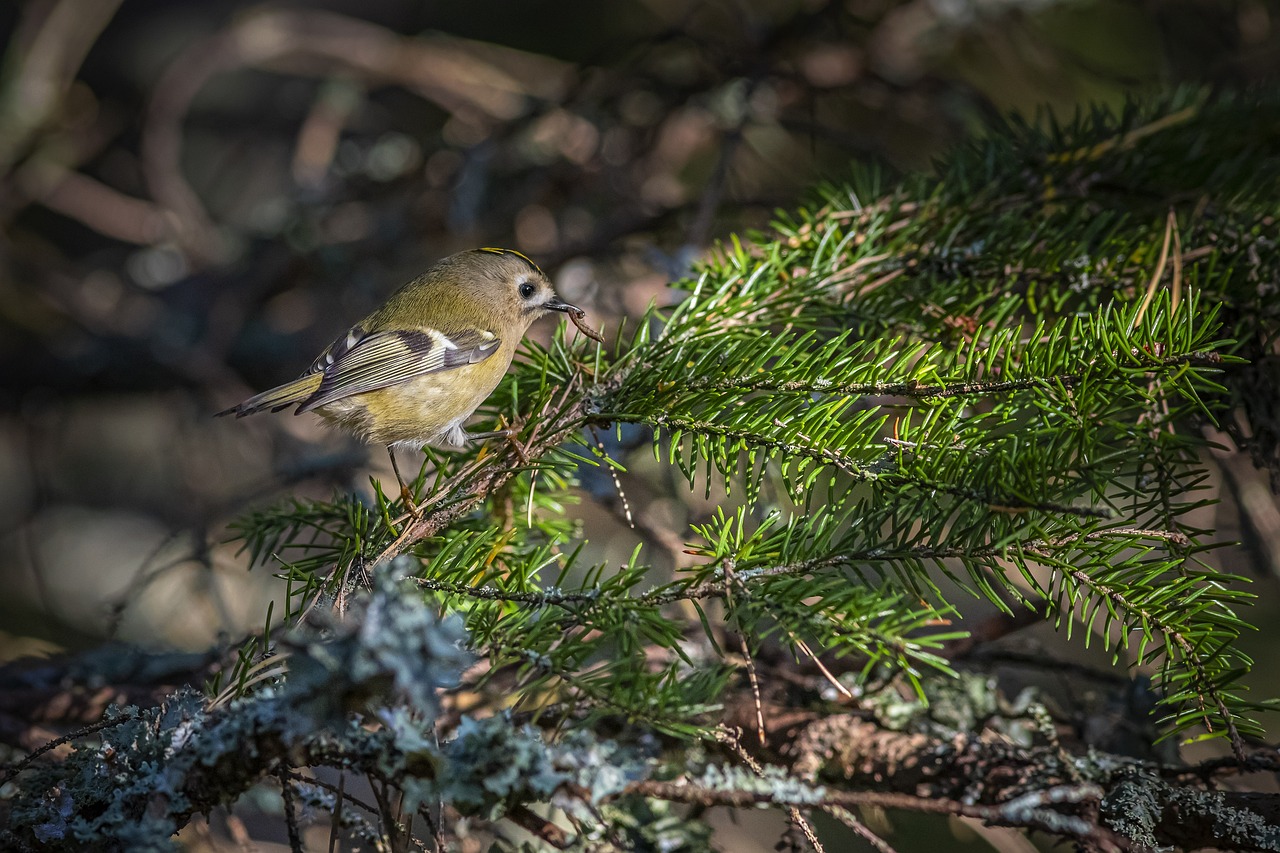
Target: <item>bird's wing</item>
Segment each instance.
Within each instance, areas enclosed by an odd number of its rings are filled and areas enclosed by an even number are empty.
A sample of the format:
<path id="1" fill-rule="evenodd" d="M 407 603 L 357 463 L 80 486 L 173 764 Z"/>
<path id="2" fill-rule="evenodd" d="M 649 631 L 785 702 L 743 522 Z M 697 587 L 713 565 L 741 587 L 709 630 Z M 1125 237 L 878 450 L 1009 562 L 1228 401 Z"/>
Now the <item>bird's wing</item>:
<path id="1" fill-rule="evenodd" d="M 316 361 L 308 372 L 322 374 L 321 382 L 313 394 L 298 407 L 297 413 L 309 411 L 346 397 L 394 385 L 430 373 L 447 370 L 482 361 L 497 351 L 501 341 L 492 333 L 479 329 L 472 329 L 450 335 L 429 328 L 368 332 L 356 327 L 333 343 Z"/>

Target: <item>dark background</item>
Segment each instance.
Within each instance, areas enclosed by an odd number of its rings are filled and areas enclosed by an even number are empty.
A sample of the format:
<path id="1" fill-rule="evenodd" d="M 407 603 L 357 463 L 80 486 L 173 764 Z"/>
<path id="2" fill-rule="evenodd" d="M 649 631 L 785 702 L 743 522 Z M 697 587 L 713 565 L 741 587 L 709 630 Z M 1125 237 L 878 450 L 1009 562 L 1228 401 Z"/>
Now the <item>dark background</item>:
<path id="1" fill-rule="evenodd" d="M 1214 89 L 1274 85 L 1280 65 L 1280 8 L 1257 0 L 1040 2 L 580 0 L 443 3 L 379 0 L 302 3 L 31 0 L 0 5 L 0 582 L 0 658 L 95 645 L 107 636 L 153 647 L 202 649 L 260 626 L 278 582 L 266 571 L 247 572 L 224 527 L 241 510 L 289 494 L 327 496 L 335 489 L 367 489 L 369 471 L 386 476 L 384 456 L 326 431 L 308 416 L 213 421 L 211 413 L 300 372 L 323 346 L 407 278 L 448 253 L 481 245 L 513 246 L 542 263 L 563 295 L 608 329 L 639 313 L 719 237 L 767 226 L 772 210 L 802 205 L 815 182 L 846 177 L 853 163 L 879 163 L 885 174 L 929 168 L 932 158 L 1008 111 L 1068 118 L 1077 110 L 1187 85 Z M 1266 481 L 1237 459 L 1219 484 L 1228 504 L 1216 523 L 1226 538 L 1280 526 Z M 706 508 L 640 467 L 632 501 L 676 530 Z M 611 518 L 587 518 L 586 531 L 604 558 L 628 554 L 635 540 Z M 1251 574 L 1271 574 L 1279 536 L 1253 544 Z"/>

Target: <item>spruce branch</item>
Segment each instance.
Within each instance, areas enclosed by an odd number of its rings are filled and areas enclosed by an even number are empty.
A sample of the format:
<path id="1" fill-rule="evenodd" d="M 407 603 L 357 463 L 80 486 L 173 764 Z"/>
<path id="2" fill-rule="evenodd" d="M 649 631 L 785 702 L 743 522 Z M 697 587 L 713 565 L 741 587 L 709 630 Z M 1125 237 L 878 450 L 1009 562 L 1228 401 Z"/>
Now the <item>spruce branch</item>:
<path id="1" fill-rule="evenodd" d="M 1277 316 L 1255 293 L 1280 272 L 1257 235 L 1277 189 L 1277 171 L 1266 166 L 1255 185 L 1246 147 L 1215 171 L 1190 174 L 1169 167 L 1181 145 L 1203 139 L 1231 107 L 1178 98 L 1159 108 L 1087 115 L 1067 127 L 1037 128 L 1015 120 L 955 155 L 932 176 L 909 177 L 888 188 L 882 175 L 863 174 L 821 191 L 812 206 L 780 215 L 771 233 L 730 240 L 613 346 L 531 345 L 484 411 L 518 425 L 513 444 L 493 443 L 457 458 L 432 457 L 415 497 L 424 512 L 400 527 L 400 506 L 375 491 L 374 500 L 301 503 L 259 513 L 240 528 L 255 560 L 278 558 L 291 583 L 290 618 L 303 611 L 296 600 L 348 595 L 377 566 L 408 576 L 429 605 L 460 616 L 486 665 L 467 675 L 466 689 L 485 703 L 522 709 L 531 720 L 590 726 L 619 721 L 705 745 L 737 703 L 757 713 L 740 721 L 764 730 L 799 711 L 770 705 L 781 690 L 769 677 L 807 666 L 794 685 L 840 685 L 839 700 L 870 708 L 885 685 L 913 687 L 920 702 L 939 692 L 931 673 L 952 674 L 956 594 L 973 594 L 1003 612 L 1047 613 L 1066 637 L 1101 643 L 1115 661 L 1157 669 L 1165 735 L 1226 737 L 1243 767 L 1246 739 L 1262 732 L 1241 686 L 1253 662 L 1237 646 L 1250 596 L 1212 562 L 1211 539 L 1190 514 L 1208 502 L 1200 422 L 1230 422 L 1243 358 L 1257 355 Z M 647 546 L 620 563 L 591 563 L 575 542 L 594 533 L 574 526 L 573 499 L 616 503 L 635 444 L 647 445 L 660 469 L 693 487 L 730 495 L 710 518 L 648 536 L 675 565 L 667 580 Z M 1066 753 L 1055 748 L 1028 756 L 1057 781 L 978 804 L 953 790 L 892 803 L 1042 830 L 1102 849 L 1129 849 L 1137 836 L 1100 817 L 1117 780 L 1052 769 Z M 814 805 L 837 813 L 885 793 L 842 790 L 813 804 L 814 791 L 761 792 L 754 783 L 728 786 L 642 781 L 629 794 L 704 804 L 772 803 L 795 817 Z M 544 839 L 561 837 L 517 811 Z M 590 466 L 609 469 L 598 494 Z"/>

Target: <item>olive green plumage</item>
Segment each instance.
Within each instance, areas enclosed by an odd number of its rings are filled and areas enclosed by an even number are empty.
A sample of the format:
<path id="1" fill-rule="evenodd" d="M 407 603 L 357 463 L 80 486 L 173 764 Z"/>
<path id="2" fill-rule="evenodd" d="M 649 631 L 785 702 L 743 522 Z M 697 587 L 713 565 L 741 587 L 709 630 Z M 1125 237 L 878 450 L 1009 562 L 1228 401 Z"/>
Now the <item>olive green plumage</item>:
<path id="1" fill-rule="evenodd" d="M 581 317 L 581 310 L 558 299 L 549 280 L 533 262 L 514 250 L 485 248 L 457 254 L 444 259 L 391 295 L 386 302 L 328 347 L 300 378 L 259 394 L 219 414 L 249 415 L 264 410 L 278 411 L 296 404 L 295 414 L 313 410 L 330 423 L 370 441 L 390 446 L 431 444 L 460 448 L 470 439 L 462 425 L 502 380 L 520 341 L 532 322 L 554 310 Z"/>

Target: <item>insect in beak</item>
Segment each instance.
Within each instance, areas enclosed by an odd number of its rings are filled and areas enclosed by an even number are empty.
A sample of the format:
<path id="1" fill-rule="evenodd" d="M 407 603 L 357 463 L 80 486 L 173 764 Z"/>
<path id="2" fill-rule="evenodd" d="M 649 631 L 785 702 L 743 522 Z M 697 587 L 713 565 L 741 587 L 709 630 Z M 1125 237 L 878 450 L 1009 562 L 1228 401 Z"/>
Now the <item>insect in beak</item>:
<path id="1" fill-rule="evenodd" d="M 577 329 L 589 338 L 603 344 L 603 336 L 597 331 L 587 326 L 583 320 L 587 313 L 578 307 L 563 301 L 558 297 L 554 296 L 542 305 L 546 309 L 566 313 Z"/>

